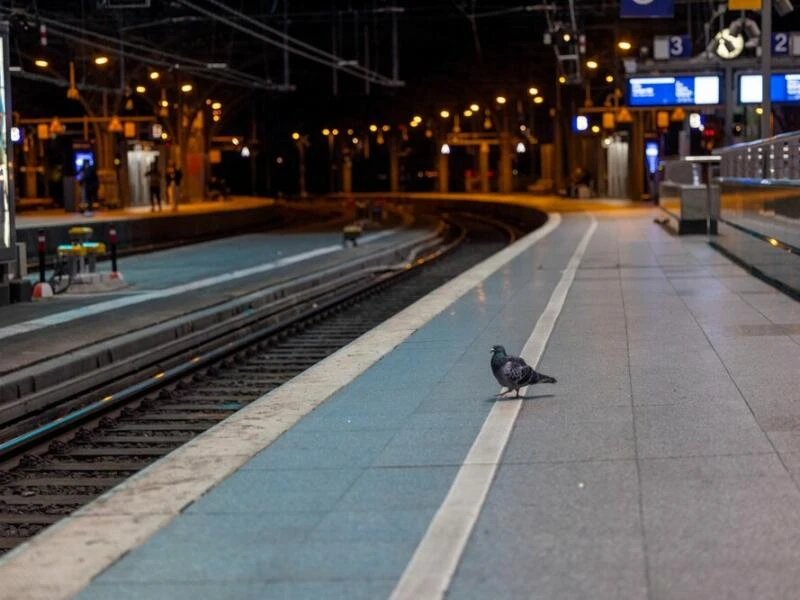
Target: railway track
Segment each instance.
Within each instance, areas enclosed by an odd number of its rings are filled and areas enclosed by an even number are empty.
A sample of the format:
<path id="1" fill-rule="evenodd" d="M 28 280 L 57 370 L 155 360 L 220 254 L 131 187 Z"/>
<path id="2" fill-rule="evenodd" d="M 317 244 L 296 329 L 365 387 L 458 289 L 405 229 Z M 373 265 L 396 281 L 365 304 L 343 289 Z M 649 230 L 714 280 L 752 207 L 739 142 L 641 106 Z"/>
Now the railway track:
<path id="1" fill-rule="evenodd" d="M 435 260 L 422 261 L 418 267 L 376 281 L 301 316 L 295 316 L 268 331 L 258 340 L 245 340 L 237 347 L 218 350 L 202 361 L 195 357 L 182 367 L 156 381 L 143 382 L 145 392 L 133 390 L 125 403 L 100 415 L 90 412 L 85 419 L 73 419 L 81 424 L 65 432 L 54 426 L 51 438 L 36 439 L 34 448 L 0 465 L 0 554 L 7 552 L 214 425 L 310 367 L 465 270 L 501 249 L 519 233 L 514 229 L 484 219 L 458 217 L 465 229 L 462 242 Z M 49 424 L 37 433 L 47 435 Z"/>

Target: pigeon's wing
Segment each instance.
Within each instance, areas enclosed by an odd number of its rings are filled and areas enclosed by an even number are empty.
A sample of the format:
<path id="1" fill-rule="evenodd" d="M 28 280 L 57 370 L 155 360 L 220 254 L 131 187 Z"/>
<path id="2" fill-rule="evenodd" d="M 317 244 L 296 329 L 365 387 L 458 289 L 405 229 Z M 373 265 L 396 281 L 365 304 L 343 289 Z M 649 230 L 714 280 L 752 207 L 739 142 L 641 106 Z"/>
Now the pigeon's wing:
<path id="1" fill-rule="evenodd" d="M 521 385 L 530 382 L 536 378 L 536 371 L 526 363 L 523 358 L 515 357 L 510 357 L 503 366 L 503 373 L 506 380 L 516 385 Z"/>

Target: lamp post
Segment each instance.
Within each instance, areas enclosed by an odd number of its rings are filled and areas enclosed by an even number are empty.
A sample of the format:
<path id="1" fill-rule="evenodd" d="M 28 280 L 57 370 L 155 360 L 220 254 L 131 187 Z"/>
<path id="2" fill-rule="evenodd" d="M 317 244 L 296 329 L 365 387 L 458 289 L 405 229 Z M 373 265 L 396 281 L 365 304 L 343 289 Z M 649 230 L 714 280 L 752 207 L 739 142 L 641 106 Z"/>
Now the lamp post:
<path id="1" fill-rule="evenodd" d="M 308 136 L 302 136 L 297 132 L 292 133 L 292 137 L 298 150 L 299 158 L 299 193 L 302 199 L 307 197 L 306 186 L 306 176 L 305 153 L 305 149 L 308 145 Z"/>

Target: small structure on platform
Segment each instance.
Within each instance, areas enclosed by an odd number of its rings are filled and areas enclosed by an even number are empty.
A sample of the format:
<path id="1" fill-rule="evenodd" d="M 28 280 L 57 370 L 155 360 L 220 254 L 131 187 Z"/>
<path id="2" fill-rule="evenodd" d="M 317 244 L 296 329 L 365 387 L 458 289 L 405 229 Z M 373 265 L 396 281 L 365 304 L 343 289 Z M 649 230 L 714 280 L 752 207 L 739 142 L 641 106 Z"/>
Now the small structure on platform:
<path id="1" fill-rule="evenodd" d="M 358 238 L 360 238 L 363 232 L 362 226 L 358 223 L 353 223 L 345 226 L 343 230 L 343 243 L 346 247 L 349 242 L 354 247 L 356 247 Z"/>
<path id="2" fill-rule="evenodd" d="M 659 206 L 668 216 L 676 221 L 676 227 L 678 235 L 707 233 L 710 219 L 710 233 L 716 233 L 720 207 L 720 187 L 703 181 L 699 166 L 684 160 L 664 161 L 664 179 L 659 185 Z M 708 213 L 709 203 L 711 208 L 710 217 Z"/>
<path id="3" fill-rule="evenodd" d="M 59 265 L 65 265 L 69 283 L 64 289 L 79 293 L 90 293 L 114 291 L 125 286 L 124 279 L 116 269 L 116 229 L 112 226 L 110 232 L 110 242 L 112 254 L 112 273 L 100 273 L 96 271 L 97 257 L 106 254 L 107 248 L 105 243 L 92 240 L 93 228 L 85 226 L 69 228 L 70 243 L 58 245 L 57 252 Z"/>

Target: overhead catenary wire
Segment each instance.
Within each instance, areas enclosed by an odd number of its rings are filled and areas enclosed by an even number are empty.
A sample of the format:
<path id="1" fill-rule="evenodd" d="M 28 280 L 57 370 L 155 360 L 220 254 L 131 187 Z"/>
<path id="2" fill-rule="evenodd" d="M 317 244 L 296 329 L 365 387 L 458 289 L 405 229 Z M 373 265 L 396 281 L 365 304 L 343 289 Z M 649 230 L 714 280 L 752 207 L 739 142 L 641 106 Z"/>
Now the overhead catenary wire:
<path id="1" fill-rule="evenodd" d="M 293 38 L 287 34 L 239 11 L 238 11 L 218 0 L 205 0 L 209 3 L 227 12 L 233 16 L 241 19 L 267 32 L 277 36 L 284 41 L 281 47 L 293 43 L 330 61 L 330 66 L 337 65 L 343 60 L 340 56 L 335 55 L 300 40 Z M 367 75 L 385 80 L 388 82 L 394 81 L 364 67 L 360 65 L 348 65 L 349 68 L 360 71 Z"/>
<path id="2" fill-rule="evenodd" d="M 199 60 L 163 51 L 163 50 L 128 40 L 122 40 L 121 46 L 156 55 L 148 56 L 127 51 L 126 56 L 134 58 L 143 62 L 165 67 L 173 68 L 177 66 L 183 71 L 207 79 L 217 81 L 222 80 L 227 83 L 245 87 L 256 87 L 264 89 L 279 89 L 283 87 L 263 80 L 255 76 L 233 69 L 220 70 L 208 68 L 207 63 Z M 120 39 L 102 33 L 71 25 L 61 21 L 38 15 L 39 20 L 48 25 L 49 32 L 71 41 L 79 42 L 114 55 L 120 54 Z M 0 11 L 10 14 L 17 12 L 5 7 L 0 7 Z M 103 43 L 87 38 L 93 37 L 108 43 Z M 74 35 L 68 32 L 74 32 L 81 35 Z"/>
<path id="3" fill-rule="evenodd" d="M 255 87 L 263 89 L 277 89 L 281 87 L 271 83 L 250 78 L 246 79 L 238 76 L 237 72 L 209 69 L 204 67 L 186 66 L 178 64 L 180 71 L 193 75 L 199 78 L 214 81 L 219 81 L 243 87 Z M 85 43 L 90 46 L 116 55 L 120 50 L 112 46 L 98 42 L 88 40 L 53 28 L 53 33 L 68 40 Z M 158 59 L 130 52 L 126 52 L 127 56 L 150 64 L 170 68 L 174 68 L 177 64 L 165 59 Z"/>
<path id="4" fill-rule="evenodd" d="M 281 48 L 288 47 L 289 51 L 317 63 L 330 67 L 334 67 L 359 79 L 365 79 L 377 84 L 390 87 L 403 85 L 402 82 L 396 81 L 373 72 L 367 72 L 362 68 L 351 65 L 340 65 L 341 58 L 330 55 L 334 59 L 326 58 L 318 54 L 314 54 L 288 44 L 299 43 L 288 35 L 288 42 L 283 42 L 270 37 L 265 34 L 241 25 L 232 19 L 215 13 L 208 9 L 188 0 L 179 0 L 183 5 L 200 13 L 213 18 L 235 29 L 271 45 Z M 268 26 L 255 21 L 263 28 Z M 323 52 L 311 46 L 317 53 Z M 279 32 L 280 37 L 285 35 Z"/>

